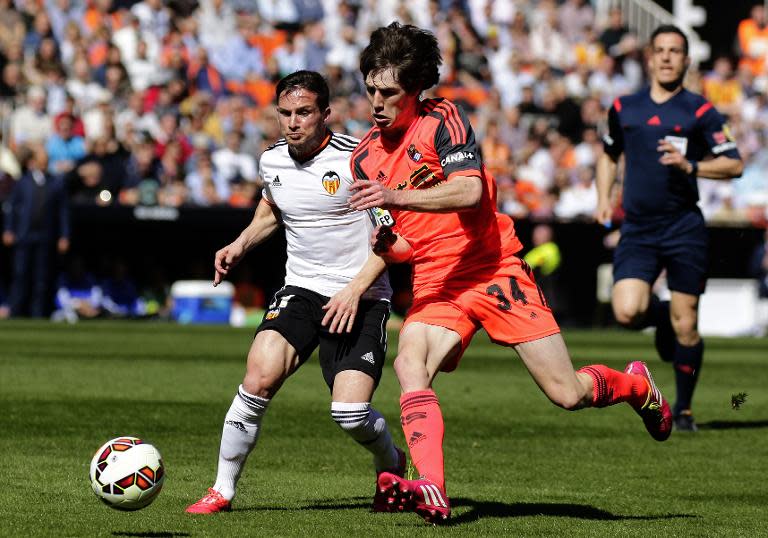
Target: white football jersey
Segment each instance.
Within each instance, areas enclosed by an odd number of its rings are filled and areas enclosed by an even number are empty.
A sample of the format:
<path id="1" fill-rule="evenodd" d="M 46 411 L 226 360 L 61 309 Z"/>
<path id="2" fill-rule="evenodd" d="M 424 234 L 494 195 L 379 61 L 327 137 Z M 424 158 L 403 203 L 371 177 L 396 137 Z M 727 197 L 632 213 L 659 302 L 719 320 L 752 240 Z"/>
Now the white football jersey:
<path id="1" fill-rule="evenodd" d="M 331 133 L 313 157 L 303 163 L 295 160 L 289 155 L 286 139 L 281 139 L 262 153 L 259 164 L 259 172 L 264 183 L 263 196 L 266 201 L 279 209 L 284 223 L 287 243 L 286 284 L 302 287 L 329 298 L 343 288 L 359 273 L 370 253 L 370 241 L 373 225 L 367 212 L 357 211 L 349 207 L 348 201 L 351 194 L 349 186 L 353 181 L 350 168 L 350 156 L 360 140 L 346 135 Z M 368 299 L 389 299 L 392 294 L 386 270 L 362 297 Z"/>

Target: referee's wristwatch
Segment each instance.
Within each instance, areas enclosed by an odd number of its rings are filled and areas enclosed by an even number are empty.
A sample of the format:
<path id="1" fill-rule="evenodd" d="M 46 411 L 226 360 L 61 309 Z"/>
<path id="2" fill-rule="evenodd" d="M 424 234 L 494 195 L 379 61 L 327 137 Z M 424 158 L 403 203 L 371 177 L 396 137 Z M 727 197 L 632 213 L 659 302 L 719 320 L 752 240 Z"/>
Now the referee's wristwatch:
<path id="1" fill-rule="evenodd" d="M 690 160 L 688 161 L 691 166 L 691 170 L 688 174 L 689 176 L 694 178 L 698 177 L 698 162 L 694 160 Z"/>

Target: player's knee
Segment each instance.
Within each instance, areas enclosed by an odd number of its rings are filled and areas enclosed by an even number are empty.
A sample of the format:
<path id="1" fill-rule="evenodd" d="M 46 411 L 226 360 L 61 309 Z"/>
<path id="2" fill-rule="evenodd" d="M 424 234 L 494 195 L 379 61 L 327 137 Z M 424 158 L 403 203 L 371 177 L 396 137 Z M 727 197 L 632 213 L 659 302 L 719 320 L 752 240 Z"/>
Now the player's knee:
<path id="1" fill-rule="evenodd" d="M 406 353 L 399 353 L 396 357 L 393 363 L 393 367 L 395 371 L 398 378 L 399 379 L 407 378 L 409 373 L 416 368 L 416 364 L 412 356 Z"/>
<path id="2" fill-rule="evenodd" d="M 394 360 L 393 367 L 402 386 L 404 381 L 412 381 L 424 378 L 430 378 L 425 361 L 422 357 L 406 352 L 400 352 Z"/>
<path id="3" fill-rule="evenodd" d="M 645 314 L 645 313 L 630 305 L 624 304 L 615 304 L 613 308 L 616 321 L 621 325 L 628 328 L 633 328 L 638 327 L 641 323 Z"/>
<path id="4" fill-rule="evenodd" d="M 677 339 L 684 345 L 693 345 L 689 342 L 695 343 L 699 338 L 697 328 L 697 321 L 695 317 L 672 317 L 672 325 Z"/>
<path id="5" fill-rule="evenodd" d="M 265 331 L 258 334 L 250 349 L 247 360 L 246 372 L 243 382 L 243 387 L 250 393 L 261 397 L 270 398 L 276 393 L 289 374 L 287 353 L 283 348 L 286 344 L 284 338 L 273 331 Z"/>
<path id="6" fill-rule="evenodd" d="M 242 383 L 243 387 L 248 393 L 264 398 L 271 398 L 277 391 L 281 385 L 284 379 L 280 373 L 257 367 L 250 367 L 247 371 Z"/>

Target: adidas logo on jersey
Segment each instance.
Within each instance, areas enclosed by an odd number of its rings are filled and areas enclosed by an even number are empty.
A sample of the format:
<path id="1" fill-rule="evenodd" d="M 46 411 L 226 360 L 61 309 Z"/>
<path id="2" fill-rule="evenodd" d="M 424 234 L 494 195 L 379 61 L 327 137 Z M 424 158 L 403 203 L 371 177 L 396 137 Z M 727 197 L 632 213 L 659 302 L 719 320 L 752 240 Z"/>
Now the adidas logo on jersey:
<path id="1" fill-rule="evenodd" d="M 360 357 L 361 359 L 372 364 L 375 364 L 375 360 L 372 352 L 368 352 L 366 353 Z"/>
<path id="2" fill-rule="evenodd" d="M 282 186 L 282 183 L 280 181 L 279 176 L 280 175 L 276 176 L 271 184 L 272 187 L 278 187 Z"/>
<path id="3" fill-rule="evenodd" d="M 376 180 L 380 182 L 384 182 L 388 180 L 388 178 L 386 174 L 381 171 L 379 171 L 377 176 L 376 179 Z"/>

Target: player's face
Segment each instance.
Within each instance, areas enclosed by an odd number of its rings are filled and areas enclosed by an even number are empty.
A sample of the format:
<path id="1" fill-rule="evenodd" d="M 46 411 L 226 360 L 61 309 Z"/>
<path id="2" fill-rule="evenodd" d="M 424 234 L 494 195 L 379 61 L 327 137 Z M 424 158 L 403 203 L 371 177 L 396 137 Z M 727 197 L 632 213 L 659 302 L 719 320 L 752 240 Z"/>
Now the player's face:
<path id="1" fill-rule="evenodd" d="M 365 80 L 366 92 L 371 108 L 374 124 L 384 133 L 398 133 L 406 130 L 414 117 L 418 100 L 418 94 L 408 94 L 397 81 L 394 70 L 390 68 L 382 71 L 369 73 Z"/>
<path id="2" fill-rule="evenodd" d="M 320 145 L 326 134 L 326 127 L 325 123 L 330 113 L 330 109 L 322 110 L 318 106 L 316 93 L 303 88 L 288 89 L 280 95 L 277 106 L 278 120 L 281 134 L 286 140 L 289 147 L 300 154 L 309 153 Z"/>
<path id="3" fill-rule="evenodd" d="M 683 77 L 689 64 L 689 59 L 685 51 L 685 43 L 683 37 L 675 33 L 663 33 L 657 35 L 653 43 L 649 62 L 649 66 L 652 77 L 655 81 L 663 86 L 672 85 L 682 82 Z"/>

